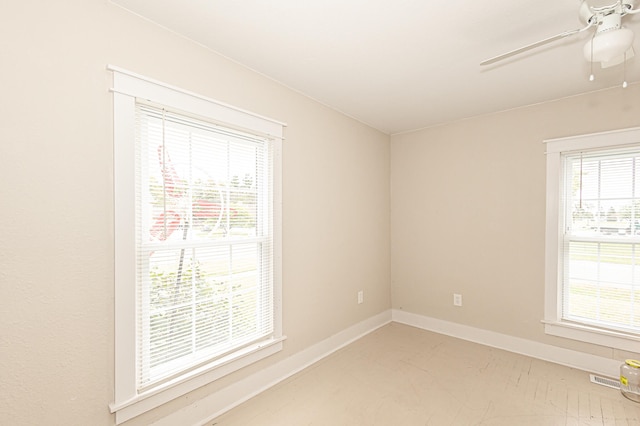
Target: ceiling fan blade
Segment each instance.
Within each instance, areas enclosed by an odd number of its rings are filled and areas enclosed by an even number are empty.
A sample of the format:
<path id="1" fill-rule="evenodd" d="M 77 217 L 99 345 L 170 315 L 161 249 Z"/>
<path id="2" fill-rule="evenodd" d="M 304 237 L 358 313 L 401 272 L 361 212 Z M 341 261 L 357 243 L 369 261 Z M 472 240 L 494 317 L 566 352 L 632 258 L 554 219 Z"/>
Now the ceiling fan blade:
<path id="1" fill-rule="evenodd" d="M 593 22 L 589 21 L 585 27 L 573 30 L 567 31 L 530 44 L 522 47 L 497 56 L 488 59 L 481 62 L 480 65 L 488 65 L 510 57 L 538 47 L 555 41 L 572 35 L 577 34 L 586 30 L 592 26 Z"/>

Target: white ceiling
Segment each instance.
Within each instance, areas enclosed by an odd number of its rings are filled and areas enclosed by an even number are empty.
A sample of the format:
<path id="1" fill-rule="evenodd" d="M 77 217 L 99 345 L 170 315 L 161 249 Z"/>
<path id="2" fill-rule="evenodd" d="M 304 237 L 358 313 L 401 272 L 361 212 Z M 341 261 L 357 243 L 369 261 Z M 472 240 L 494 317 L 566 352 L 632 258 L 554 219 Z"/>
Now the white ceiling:
<path id="1" fill-rule="evenodd" d="M 483 60 L 553 35 L 584 26 L 578 18 L 579 0 L 324 0 L 314 2 L 309 0 L 111 0 L 116 4 L 200 43 L 219 53 L 346 114 L 389 134 L 409 131 L 441 123 L 621 85 L 625 71 L 623 65 L 603 70 L 594 65 L 596 80 L 589 83 L 590 65 L 583 57 L 582 48 L 591 35 L 590 31 L 555 42 L 493 65 L 481 67 L 479 63 Z M 634 43 L 637 56 L 626 62 L 626 78 L 629 83 L 640 80 L 640 40 L 637 36 Z M 627 15 L 622 23 L 640 35 L 640 15 Z M 590 0 L 593 5 L 611 4 L 615 0 Z"/>

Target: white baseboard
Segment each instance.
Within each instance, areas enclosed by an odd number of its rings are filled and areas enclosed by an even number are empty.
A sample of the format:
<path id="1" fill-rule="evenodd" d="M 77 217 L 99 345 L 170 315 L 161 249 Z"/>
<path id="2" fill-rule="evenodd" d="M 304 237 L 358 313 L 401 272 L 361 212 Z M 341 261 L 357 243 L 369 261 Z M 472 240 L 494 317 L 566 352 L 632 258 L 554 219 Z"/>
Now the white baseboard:
<path id="1" fill-rule="evenodd" d="M 584 353 L 455 323 L 398 310 L 388 310 L 361 322 L 275 364 L 204 398 L 155 422 L 151 426 L 164 426 L 185 425 L 202 426 L 224 413 L 356 340 L 393 321 L 457 338 L 559 364 L 608 377 L 618 377 L 620 362 L 610 359 Z"/>
<path id="2" fill-rule="evenodd" d="M 375 316 L 363 321 L 277 363 L 204 398 L 153 423 L 152 426 L 166 426 L 185 425 L 202 426 L 220 415 L 322 359 L 358 339 L 391 322 L 392 318 L 392 310 L 387 310 Z"/>
<path id="3" fill-rule="evenodd" d="M 433 318 L 397 310 L 392 310 L 392 321 L 457 338 L 516 353 L 601 375 L 608 377 L 618 377 L 620 362 L 615 360 L 537 342 L 486 330 Z"/>

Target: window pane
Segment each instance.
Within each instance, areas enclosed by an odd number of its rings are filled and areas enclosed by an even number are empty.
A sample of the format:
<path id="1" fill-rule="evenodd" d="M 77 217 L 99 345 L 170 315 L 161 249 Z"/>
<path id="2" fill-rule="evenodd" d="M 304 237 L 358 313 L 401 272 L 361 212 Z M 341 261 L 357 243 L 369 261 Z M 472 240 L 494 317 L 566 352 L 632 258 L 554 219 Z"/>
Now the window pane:
<path id="1" fill-rule="evenodd" d="M 139 243 L 138 253 L 139 313 L 139 386 L 148 386 L 208 360 L 214 359 L 269 334 L 272 330 L 270 252 L 261 248 L 270 244 L 265 233 L 271 229 L 267 215 L 260 215 L 268 206 L 268 142 L 221 129 L 200 121 L 144 106 L 140 107 L 138 115 L 139 137 L 138 205 Z"/>
<path id="2" fill-rule="evenodd" d="M 567 199 L 569 208 L 567 220 L 570 225 L 570 234 L 575 235 L 590 236 L 599 235 L 631 235 L 640 232 L 640 219 L 638 215 L 640 202 L 634 200 L 635 183 L 636 158 L 614 159 L 605 158 L 601 159 L 574 157 L 569 160 L 570 174 L 568 178 L 572 182 L 568 187 Z"/>
<path id="3" fill-rule="evenodd" d="M 594 242 L 571 242 L 569 246 L 568 271 L 563 294 L 563 317 L 569 320 L 601 325 L 608 328 L 635 329 L 640 330 L 640 298 L 640 269 L 637 265 L 638 261 L 637 251 L 639 247 L 635 244 L 621 244 Z"/>
<path id="4" fill-rule="evenodd" d="M 600 194 L 600 198 L 609 199 L 630 198 L 633 194 L 633 190 L 632 186 L 633 180 L 633 158 L 615 158 L 611 159 L 603 159 L 600 163 L 600 179 L 601 183 Z"/>
<path id="5" fill-rule="evenodd" d="M 640 274 L 637 251 L 640 247 L 640 204 L 637 173 L 639 169 L 637 152 L 624 152 L 611 150 L 601 153 L 578 154 L 566 157 L 567 171 L 565 186 L 565 202 L 566 210 L 564 278 L 562 310 L 564 319 L 620 330 L 630 330 L 640 334 L 640 301 L 638 297 Z"/>

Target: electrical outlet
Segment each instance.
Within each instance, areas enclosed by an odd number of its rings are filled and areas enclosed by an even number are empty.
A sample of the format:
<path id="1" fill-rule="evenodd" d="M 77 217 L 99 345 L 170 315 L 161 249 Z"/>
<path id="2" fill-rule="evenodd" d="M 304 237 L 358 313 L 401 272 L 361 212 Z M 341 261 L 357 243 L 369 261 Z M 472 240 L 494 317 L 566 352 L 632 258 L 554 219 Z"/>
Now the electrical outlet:
<path id="1" fill-rule="evenodd" d="M 362 304 L 363 302 L 363 290 L 359 290 L 357 296 L 357 302 L 358 304 Z"/>
<path id="2" fill-rule="evenodd" d="M 454 306 L 458 306 L 461 307 L 462 305 L 462 296 L 463 295 L 454 293 L 453 296 L 453 302 Z"/>

